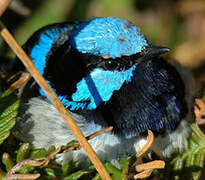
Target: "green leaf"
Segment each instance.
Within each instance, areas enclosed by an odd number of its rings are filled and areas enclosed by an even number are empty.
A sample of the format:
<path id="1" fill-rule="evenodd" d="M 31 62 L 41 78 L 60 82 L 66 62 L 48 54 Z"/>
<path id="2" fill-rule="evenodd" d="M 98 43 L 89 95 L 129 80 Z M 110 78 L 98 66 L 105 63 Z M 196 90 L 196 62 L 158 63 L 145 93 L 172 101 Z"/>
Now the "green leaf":
<path id="1" fill-rule="evenodd" d="M 7 138 L 10 134 L 10 132 L 6 132 L 2 134 L 1 132 L 0 137 L 0 144 L 2 144 L 3 143 L 6 138 L 7 140 Z"/>
<path id="2" fill-rule="evenodd" d="M 2 160 L 3 163 L 6 167 L 6 169 L 7 171 L 11 170 L 14 165 L 14 164 L 9 154 L 7 153 L 3 153 Z"/>
<path id="3" fill-rule="evenodd" d="M 35 170 L 35 167 L 31 166 L 32 165 L 29 165 L 21 167 L 21 171 L 20 169 L 19 173 L 26 174 L 27 174 Z"/>
<path id="4" fill-rule="evenodd" d="M 122 169 L 122 173 L 125 174 L 127 171 L 129 167 L 129 166 L 133 160 L 133 157 L 127 157 L 120 159 L 120 161 L 119 162 Z"/>
<path id="5" fill-rule="evenodd" d="M 0 97 L 0 143 L 1 145 L 6 138 L 10 135 L 10 130 L 14 127 L 15 123 L 15 119 L 13 119 L 17 116 L 18 112 L 17 110 L 18 110 L 20 102 L 16 96 L 9 90 L 6 90 Z"/>
<path id="6" fill-rule="evenodd" d="M 30 144 L 28 143 L 23 143 L 18 150 L 17 153 L 16 161 L 17 163 L 22 161 L 26 159 L 28 154 L 30 150 Z"/>
<path id="7" fill-rule="evenodd" d="M 11 118 L 9 118 L 7 123 L 5 124 L 4 125 L 4 126 L 0 128 L 0 136 L 2 136 L 2 134 L 4 138 L 4 135 L 7 131 L 8 132 L 14 127 L 15 123 L 15 119 Z"/>
<path id="8" fill-rule="evenodd" d="M 121 180 L 122 178 L 122 172 L 117 168 L 110 163 L 106 163 L 105 166 L 105 167 L 107 170 L 109 174 L 111 174 L 113 180 L 117 180 L 120 179 Z"/>
<path id="9" fill-rule="evenodd" d="M 68 149 L 69 148 L 78 149 L 80 145 L 78 141 L 74 140 L 70 141 L 69 143 L 62 147 L 64 150 Z"/>
<path id="10" fill-rule="evenodd" d="M 62 168 L 62 176 L 66 176 L 68 174 L 73 170 L 73 166 L 71 165 L 73 165 L 72 161 L 68 161 L 70 162 L 67 162 L 63 164 L 61 170 Z"/>
<path id="11" fill-rule="evenodd" d="M 6 176 L 6 174 L 0 167 L 0 180 L 4 180 Z"/>
<path id="12" fill-rule="evenodd" d="M 198 172 L 192 172 L 192 174 L 193 180 L 197 180 L 200 179 L 202 172 L 205 160 L 205 149 L 201 150 L 200 150 L 197 155 L 196 157 L 195 164 L 196 167 L 200 167 L 199 168 Z"/>
<path id="13" fill-rule="evenodd" d="M 45 168 L 44 170 L 48 176 L 55 177 L 56 177 L 55 172 L 52 168 Z"/>
<path id="14" fill-rule="evenodd" d="M 55 151 L 56 150 L 55 146 L 50 146 L 47 152 L 47 154 L 49 154 Z"/>
<path id="15" fill-rule="evenodd" d="M 89 174 L 95 171 L 91 169 L 87 169 L 89 170 L 82 170 L 75 172 L 68 176 L 63 179 L 64 180 L 77 180 L 84 176 L 85 175 Z"/>
<path id="16" fill-rule="evenodd" d="M 32 151 L 30 154 L 30 158 L 34 158 L 32 159 L 38 158 L 42 158 L 46 156 L 47 152 L 44 148 L 41 148 L 33 150 Z"/>
<path id="17" fill-rule="evenodd" d="M 90 180 L 102 180 L 101 176 L 98 174 L 96 174 L 95 177 L 94 177 Z"/>
<path id="18" fill-rule="evenodd" d="M 188 149 L 186 150 L 182 153 L 178 155 L 170 161 L 169 165 L 167 164 L 164 176 L 168 180 L 168 179 L 183 180 L 191 179 L 195 180 L 199 180 L 201 177 L 202 171 L 204 170 L 205 158 L 205 135 L 199 128 L 196 124 L 192 124 L 191 126 L 192 132 L 189 142 Z M 172 177 L 169 177 L 170 173 Z"/>

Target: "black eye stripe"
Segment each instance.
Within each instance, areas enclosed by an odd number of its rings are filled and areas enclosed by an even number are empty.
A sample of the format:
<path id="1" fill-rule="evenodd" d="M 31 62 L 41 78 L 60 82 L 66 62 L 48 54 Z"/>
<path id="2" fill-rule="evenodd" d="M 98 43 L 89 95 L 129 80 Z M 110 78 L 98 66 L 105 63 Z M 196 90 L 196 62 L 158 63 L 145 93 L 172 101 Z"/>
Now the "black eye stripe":
<path id="1" fill-rule="evenodd" d="M 113 70 L 118 69 L 118 68 L 120 64 L 116 61 L 111 61 L 109 60 L 104 62 L 104 67 L 108 70 Z"/>
<path id="2" fill-rule="evenodd" d="M 121 69 L 124 68 L 129 68 L 135 63 L 138 58 L 142 57 L 141 53 L 138 53 L 133 55 L 127 56 L 123 56 L 119 58 L 113 59 L 111 59 L 111 61 L 115 61 L 119 63 Z"/>
<path id="3" fill-rule="evenodd" d="M 82 55 L 84 60 L 87 61 L 86 64 L 87 68 L 92 69 L 96 67 L 100 67 L 106 70 L 114 70 L 119 69 L 117 70 L 127 69 L 131 67 L 136 62 L 138 58 L 142 57 L 143 56 L 139 53 L 136 54 L 128 56 L 123 56 L 116 58 L 115 59 L 111 58 L 106 59 L 100 56 L 93 55 L 89 54 L 84 54 Z M 110 66 L 109 64 L 106 64 L 110 62 Z M 111 68 L 112 66 L 114 68 Z M 109 66 L 110 68 L 108 68 Z"/>

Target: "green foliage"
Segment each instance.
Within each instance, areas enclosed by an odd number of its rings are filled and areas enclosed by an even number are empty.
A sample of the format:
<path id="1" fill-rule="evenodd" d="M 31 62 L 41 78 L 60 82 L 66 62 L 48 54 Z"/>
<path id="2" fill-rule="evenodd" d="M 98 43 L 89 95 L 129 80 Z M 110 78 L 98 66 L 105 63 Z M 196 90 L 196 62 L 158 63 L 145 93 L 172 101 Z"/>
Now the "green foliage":
<path id="1" fill-rule="evenodd" d="M 43 149 L 39 149 L 31 150 L 31 147 L 29 143 L 23 143 L 18 149 L 13 152 L 12 156 L 5 152 L 2 156 L 2 164 L 5 166 L 0 166 L 3 169 L 0 169 L 0 179 L 4 179 L 6 175 L 6 173 L 14 167 L 14 165 L 25 160 L 26 159 L 33 159 L 35 156 L 35 159 L 45 159 L 46 156 L 49 152 L 42 148 Z M 30 165 L 28 165 L 22 167 L 19 173 L 26 174 L 31 173 L 35 173 L 37 172 L 42 173 L 46 176 L 45 177 L 49 176 L 50 177 L 57 177 L 55 170 L 56 169 L 54 169 L 47 167 L 34 167 Z M 16 153 L 16 156 L 12 158 L 13 157 Z"/>
<path id="2" fill-rule="evenodd" d="M 80 170 L 76 172 L 75 172 L 68 176 L 63 179 L 64 180 L 77 180 L 81 178 L 85 175 L 88 175 L 96 170 L 93 169 L 89 169 L 87 170 Z"/>
<path id="3" fill-rule="evenodd" d="M 170 160 L 170 161 L 166 163 L 166 169 L 165 169 L 163 174 L 162 175 L 162 179 L 171 180 L 171 179 L 178 180 L 192 180 L 190 179 L 196 180 L 200 180 L 200 179 L 202 175 L 202 171 L 204 170 L 205 156 L 205 135 L 199 128 L 196 124 L 191 124 L 192 134 L 189 140 L 189 142 L 188 149 L 186 150 L 182 153 L 171 159 Z"/>
<path id="4" fill-rule="evenodd" d="M 0 144 L 2 144 L 5 139 L 10 135 L 10 131 L 13 127 L 15 124 L 15 117 L 16 117 L 18 112 L 19 102 L 18 98 L 9 90 L 6 90 L 0 97 Z"/>
<path id="5" fill-rule="evenodd" d="M 204 170 L 205 156 L 205 134 L 199 129 L 197 125 L 193 124 L 191 126 L 192 130 L 192 134 L 189 140 L 189 145 L 188 149 L 166 162 L 166 168 L 163 170 L 157 170 L 151 175 L 153 176 L 159 175 L 161 179 L 172 180 L 189 180 L 191 179 L 196 180 L 200 180 L 202 177 L 202 171 Z M 93 166 L 86 169 L 81 167 L 83 166 L 80 163 L 71 161 L 64 164 L 60 165 L 55 162 L 55 157 L 53 157 L 48 165 L 44 166 L 34 167 L 29 165 L 22 167 L 20 173 L 27 174 L 40 173 L 41 175 L 40 179 L 46 179 L 57 178 L 65 180 L 83 180 L 81 179 L 101 180 L 101 178 Z M 15 164 L 29 158 L 29 159 L 42 160 L 46 159 L 47 155 L 55 151 L 55 147 L 51 146 L 47 151 L 43 148 L 37 149 L 32 149 L 28 143 L 24 143 L 16 150 L 14 150 L 13 154 L 9 155 L 8 153 L 4 152 L 2 156 L 2 163 L 0 171 L 0 179 L 3 179 L 8 171 L 11 170 L 14 165 Z M 128 167 L 133 163 L 134 158 L 129 157 L 118 160 L 122 169 L 118 169 L 109 162 L 105 163 L 105 167 L 112 177 L 113 180 L 124 180 L 132 176 L 134 174 L 128 174 Z M 71 142 L 67 144 L 69 144 L 69 149 L 73 144 L 73 148 L 76 148 L 76 143 Z"/>
<path id="6" fill-rule="evenodd" d="M 166 169 L 158 171 L 152 175 L 155 176 L 156 174 L 160 175 L 160 179 L 173 180 L 187 180 L 191 179 L 196 180 L 200 180 L 204 169 L 205 159 L 205 134 L 199 129 L 197 125 L 191 124 L 192 132 L 189 142 L 188 149 L 166 162 Z M 82 169 L 82 165 L 77 162 L 69 162 L 65 164 L 61 165 L 58 164 L 54 161 L 55 157 L 52 157 L 49 165 L 45 166 L 34 167 L 30 165 L 21 168 L 21 170 L 19 173 L 27 174 L 31 173 L 40 173 L 41 175 L 40 179 L 44 179 L 59 178 L 65 180 L 76 180 L 85 179 L 100 180 L 101 178 L 93 166 L 92 166 L 87 169 Z M 1 160 L 2 162 L 0 166 L 0 179 L 4 179 L 7 171 L 11 170 L 14 165 L 28 158 L 30 159 L 43 160 L 45 159 L 47 155 L 55 151 L 55 147 L 51 146 L 47 151 L 43 148 L 37 149 L 32 149 L 28 143 L 24 143 L 17 149 L 13 150 L 12 154 L 10 154 L 1 149 Z M 19 100 L 10 90 L 6 90 L 0 97 L 0 145 L 8 137 L 12 128 L 15 124 L 15 119 L 19 105 Z M 119 161 L 121 168 L 120 170 L 108 162 L 105 165 L 106 169 L 111 175 L 113 180 L 124 180 L 133 175 L 127 173 L 128 169 L 133 159 L 129 157 L 128 158 L 124 158 Z M 67 145 L 62 147 L 64 149 L 78 149 L 80 144 L 76 141 L 70 141 Z"/>
<path id="7" fill-rule="evenodd" d="M 127 157 L 119 160 L 119 162 L 121 169 L 119 169 L 114 166 L 109 162 L 105 163 L 105 167 L 108 172 L 111 176 L 113 180 L 126 180 L 130 175 L 126 172 L 128 172 L 129 165 L 133 162 L 133 158 L 131 157 Z M 91 166 L 87 169 L 81 169 L 77 171 L 75 170 L 78 168 L 80 168 L 81 167 L 77 164 L 75 164 L 75 168 L 72 167 L 73 168 L 72 172 L 68 173 L 69 169 L 70 168 L 66 168 L 67 170 L 67 175 L 65 175 L 66 174 L 64 170 L 64 175 L 64 176 L 63 180 L 75 180 L 86 179 L 97 180 L 101 180 L 101 178 L 93 166 Z M 63 169 L 68 166 L 71 168 L 71 164 L 72 164 L 70 161 L 69 163 L 64 165 L 62 168 Z"/>
<path id="8" fill-rule="evenodd" d="M 8 153 L 4 153 L 2 157 L 2 163 L 4 164 L 7 171 L 10 171 L 14 165 L 14 163 L 11 158 L 9 154 Z"/>
<path id="9" fill-rule="evenodd" d="M 113 180 L 125 180 L 134 175 L 135 174 L 128 174 L 128 171 L 130 166 L 133 162 L 135 159 L 135 157 L 125 157 L 127 158 L 123 158 L 119 160 L 119 162 L 121 169 L 119 169 L 114 166 L 110 163 L 106 163 L 105 166 L 109 174 L 111 174 Z"/>
<path id="10" fill-rule="evenodd" d="M 57 178 L 65 180 L 79 180 L 84 179 L 101 180 L 100 176 L 95 169 L 94 166 L 90 166 L 90 167 L 86 169 L 84 167 L 82 170 L 82 165 L 77 162 L 73 162 L 71 161 L 61 165 L 58 164 L 54 161 L 55 157 L 53 157 L 48 165 L 43 166 L 34 167 L 30 165 L 23 166 L 21 169 L 18 173 L 25 174 L 29 174 L 40 173 L 41 175 L 40 179 L 46 179 Z M 6 152 L 3 153 L 2 158 L 2 165 L 0 165 L 0 179 L 4 179 L 6 176 L 7 172 L 11 170 L 14 166 L 16 164 L 25 160 L 26 159 L 45 160 L 47 155 L 55 151 L 55 149 L 53 146 L 46 150 L 44 148 L 36 149 L 32 149 L 30 145 L 27 143 L 23 143 L 18 149 L 14 151 L 13 156 L 10 155 Z M 119 161 L 121 168 L 122 169 L 119 169 L 115 167 L 110 163 L 109 162 L 105 164 L 105 166 L 107 170 L 111 175 L 113 180 L 123 180 L 127 179 L 128 175 L 127 173 L 128 171 L 129 166 L 133 160 L 133 158 L 127 157 L 129 158 L 124 158 Z M 14 154 L 16 154 L 15 156 L 14 158 Z M 75 148 L 75 143 L 74 146 Z"/>

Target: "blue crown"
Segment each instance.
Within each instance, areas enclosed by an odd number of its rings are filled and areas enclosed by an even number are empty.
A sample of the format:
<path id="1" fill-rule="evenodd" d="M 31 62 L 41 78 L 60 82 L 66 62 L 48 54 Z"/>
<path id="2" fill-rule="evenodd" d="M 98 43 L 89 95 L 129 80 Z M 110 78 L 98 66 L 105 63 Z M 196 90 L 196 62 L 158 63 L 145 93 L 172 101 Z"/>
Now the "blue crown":
<path id="1" fill-rule="evenodd" d="M 70 37 L 70 44 L 74 47 L 79 51 L 83 53 L 90 53 L 98 56 L 115 58 L 123 56 L 129 56 L 136 53 L 141 52 L 143 47 L 147 46 L 147 42 L 142 32 L 137 27 L 125 20 L 120 19 L 112 17 L 103 17 L 99 18 L 95 18 L 85 22 L 77 25 L 75 29 L 71 32 Z"/>

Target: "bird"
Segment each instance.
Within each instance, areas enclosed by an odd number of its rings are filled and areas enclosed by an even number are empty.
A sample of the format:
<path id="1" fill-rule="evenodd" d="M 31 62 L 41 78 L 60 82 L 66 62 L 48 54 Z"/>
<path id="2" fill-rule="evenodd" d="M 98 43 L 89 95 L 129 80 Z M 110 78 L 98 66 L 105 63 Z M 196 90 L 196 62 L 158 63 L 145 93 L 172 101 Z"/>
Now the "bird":
<path id="1" fill-rule="evenodd" d="M 147 131 L 150 130 L 155 134 L 155 141 L 151 148 L 154 152 L 160 152 L 164 157 L 168 157 L 176 150 L 181 151 L 187 147 L 190 130 L 189 124 L 186 120 L 191 111 L 190 101 L 191 103 L 190 91 L 186 84 L 183 71 L 172 63 L 166 61 L 161 55 L 168 52 L 170 49 L 166 47 L 157 46 L 149 41 L 137 26 L 126 20 L 113 17 L 95 17 L 82 22 L 78 21 L 58 23 L 45 26 L 35 32 L 22 47 L 27 54 L 31 57 L 35 66 L 44 77 L 74 120 L 80 128 L 85 136 L 87 136 L 95 132 L 111 126 L 113 127 L 112 131 L 98 136 L 89 142 L 99 157 L 103 161 L 115 161 L 122 157 L 133 155 L 138 153 L 146 143 L 147 139 Z M 13 131 L 14 135 L 20 139 L 31 143 L 35 147 L 48 147 L 52 145 L 58 146 L 67 143 L 75 138 L 58 112 L 38 85 L 34 86 L 37 93 L 33 93 L 31 97 L 22 102 L 19 110 L 16 125 Z M 89 163 L 89 159 L 81 148 L 80 150 L 64 153 L 60 160 L 64 162 L 71 160 Z M 12 67 L 22 68 L 17 58 Z"/>

